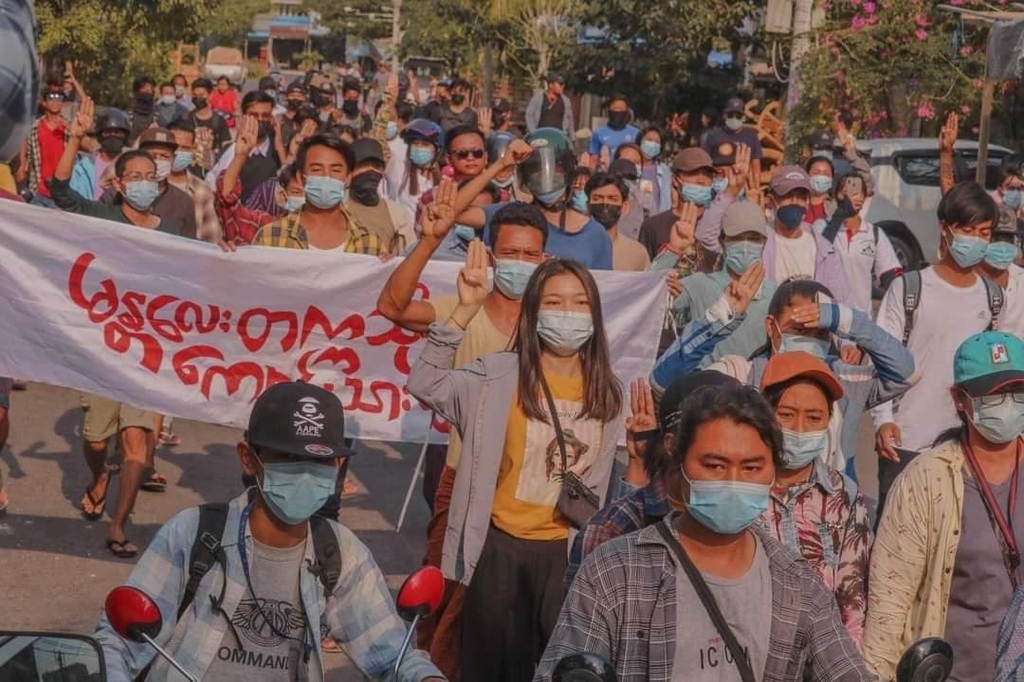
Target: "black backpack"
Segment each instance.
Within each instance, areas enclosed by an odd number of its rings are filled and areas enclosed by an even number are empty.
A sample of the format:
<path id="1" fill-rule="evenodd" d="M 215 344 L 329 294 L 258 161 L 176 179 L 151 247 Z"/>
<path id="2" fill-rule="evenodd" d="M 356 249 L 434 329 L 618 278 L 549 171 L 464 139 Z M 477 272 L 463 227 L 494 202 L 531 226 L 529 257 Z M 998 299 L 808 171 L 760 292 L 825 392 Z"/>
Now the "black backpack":
<path id="1" fill-rule="evenodd" d="M 922 286 L 920 270 L 903 273 L 902 278 L 904 283 L 903 302 L 905 317 L 905 326 L 902 339 L 903 345 L 907 346 L 914 324 L 914 314 L 920 302 Z M 994 329 L 1004 303 L 1004 292 L 998 284 L 982 277 L 985 285 L 991 319 L 986 331 Z"/>

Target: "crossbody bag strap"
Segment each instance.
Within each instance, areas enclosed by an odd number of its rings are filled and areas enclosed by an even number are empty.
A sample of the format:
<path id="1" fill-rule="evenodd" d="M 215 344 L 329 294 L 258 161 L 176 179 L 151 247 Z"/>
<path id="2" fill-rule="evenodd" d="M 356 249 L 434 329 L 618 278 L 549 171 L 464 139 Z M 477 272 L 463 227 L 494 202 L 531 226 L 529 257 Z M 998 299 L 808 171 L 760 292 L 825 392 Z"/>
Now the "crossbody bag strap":
<path id="1" fill-rule="evenodd" d="M 545 395 L 554 430 L 555 430 L 561 456 L 562 468 L 563 475 L 568 472 L 566 444 L 551 391 L 542 373 L 539 379 Z"/>
<path id="2" fill-rule="evenodd" d="M 700 572 L 692 562 L 673 531 L 666 520 L 656 524 L 658 531 L 685 571 L 694 589 L 699 597 L 718 632 L 725 642 L 735 662 L 743 682 L 756 682 L 756 678 L 746 655 L 720 610 L 714 597 Z"/>

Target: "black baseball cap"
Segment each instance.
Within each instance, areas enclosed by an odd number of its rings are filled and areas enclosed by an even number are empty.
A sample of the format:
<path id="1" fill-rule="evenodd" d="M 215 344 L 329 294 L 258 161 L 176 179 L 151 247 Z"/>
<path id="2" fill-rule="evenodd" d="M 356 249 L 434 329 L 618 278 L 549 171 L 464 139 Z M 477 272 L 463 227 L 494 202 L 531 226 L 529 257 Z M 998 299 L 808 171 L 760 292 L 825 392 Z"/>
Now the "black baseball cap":
<path id="1" fill-rule="evenodd" d="M 608 170 L 610 174 L 619 176 L 623 178 L 634 180 L 638 180 L 637 168 L 635 164 L 625 159 L 615 159 L 610 165 Z"/>
<path id="2" fill-rule="evenodd" d="M 678 423 L 680 418 L 680 409 L 682 401 L 694 392 L 709 387 L 741 386 L 740 382 L 734 378 L 721 372 L 713 370 L 703 370 L 684 375 L 674 380 L 665 391 L 658 406 L 658 418 L 659 428 L 663 434 L 672 431 Z"/>
<path id="3" fill-rule="evenodd" d="M 303 382 L 285 382 L 273 385 L 259 396 L 251 412 L 245 439 L 251 445 L 285 455 L 331 459 L 355 453 L 345 445 L 344 411 L 340 398 L 321 387 Z"/>
<path id="4" fill-rule="evenodd" d="M 355 163 L 358 165 L 366 161 L 378 161 L 383 165 L 385 162 L 384 153 L 381 143 L 375 139 L 366 137 L 360 137 L 352 145 L 352 149 L 355 156 Z"/>
<path id="5" fill-rule="evenodd" d="M 832 150 L 835 144 L 835 138 L 829 131 L 822 129 L 816 129 L 809 135 L 809 145 L 812 150 Z"/>

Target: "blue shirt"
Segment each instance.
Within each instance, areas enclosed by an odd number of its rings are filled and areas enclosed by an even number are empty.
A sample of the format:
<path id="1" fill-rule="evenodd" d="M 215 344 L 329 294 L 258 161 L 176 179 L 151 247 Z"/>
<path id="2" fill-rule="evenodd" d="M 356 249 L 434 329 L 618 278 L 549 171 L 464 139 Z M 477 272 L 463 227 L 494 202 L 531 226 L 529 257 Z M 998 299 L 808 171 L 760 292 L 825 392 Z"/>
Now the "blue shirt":
<path id="1" fill-rule="evenodd" d="M 613 155 L 619 146 L 624 143 L 630 143 L 635 142 L 640 130 L 632 125 L 628 125 L 620 130 L 614 130 L 606 124 L 600 127 L 594 132 L 590 142 L 589 153 L 595 155 L 600 155 L 602 147 L 607 146 L 609 150 L 609 154 Z"/>
<path id="2" fill-rule="evenodd" d="M 556 257 L 576 260 L 588 268 L 596 270 L 612 270 L 612 244 L 603 226 L 591 218 L 577 233 L 567 233 L 555 224 L 548 222 L 548 234 L 545 252 Z M 498 210 L 510 202 L 505 202 L 482 207 L 486 217 L 485 227 L 482 238 L 485 244 L 489 244 L 489 232 L 491 220 Z"/>

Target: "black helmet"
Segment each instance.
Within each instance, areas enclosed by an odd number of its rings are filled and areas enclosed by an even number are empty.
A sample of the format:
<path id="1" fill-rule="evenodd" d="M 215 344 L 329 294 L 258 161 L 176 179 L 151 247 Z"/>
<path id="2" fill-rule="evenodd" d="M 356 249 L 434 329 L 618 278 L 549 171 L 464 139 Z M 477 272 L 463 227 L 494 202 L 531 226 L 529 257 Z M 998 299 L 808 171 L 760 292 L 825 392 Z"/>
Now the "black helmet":
<path id="1" fill-rule="evenodd" d="M 524 139 L 533 149 L 532 154 L 518 166 L 520 184 L 528 189 L 532 195 L 542 203 L 551 204 L 562 198 L 576 167 L 576 158 L 567 136 L 563 131 L 552 128 L 538 128 Z"/>
<path id="2" fill-rule="evenodd" d="M 126 135 L 130 134 L 130 125 L 128 115 L 122 110 L 117 108 L 109 107 L 96 117 L 95 126 L 95 130 L 97 134 L 101 133 L 106 130 L 122 130 Z"/>
<path id="3" fill-rule="evenodd" d="M 405 142 L 410 144 L 415 141 L 424 140 L 432 143 L 439 149 L 443 143 L 443 131 L 437 124 L 427 119 L 418 118 L 410 121 L 406 128 L 402 131 L 401 136 Z"/>
<path id="4" fill-rule="evenodd" d="M 501 131 L 493 133 L 487 141 L 488 163 L 493 163 L 502 158 L 512 141 L 519 138 L 514 133 Z"/>

